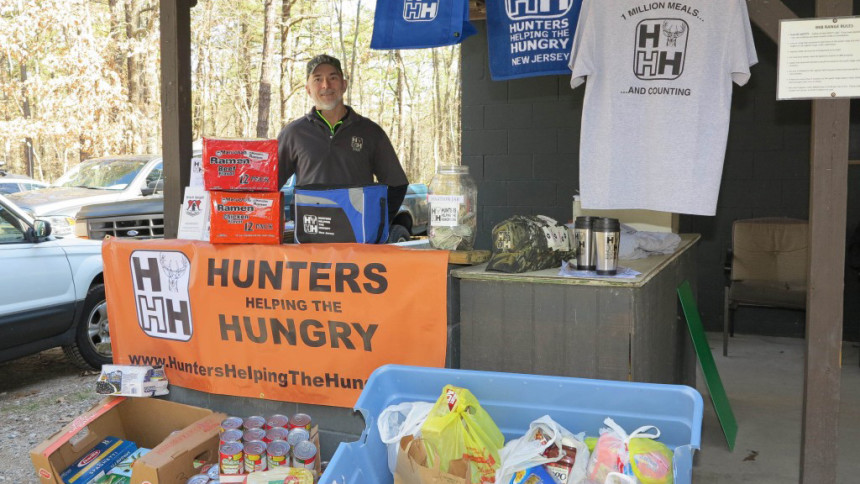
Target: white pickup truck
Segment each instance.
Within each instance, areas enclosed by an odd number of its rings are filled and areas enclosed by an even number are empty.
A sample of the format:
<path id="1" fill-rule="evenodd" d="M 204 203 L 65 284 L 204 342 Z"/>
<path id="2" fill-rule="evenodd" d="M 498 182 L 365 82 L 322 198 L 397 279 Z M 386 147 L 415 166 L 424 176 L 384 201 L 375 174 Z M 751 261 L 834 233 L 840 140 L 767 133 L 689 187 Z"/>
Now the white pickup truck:
<path id="1" fill-rule="evenodd" d="M 59 237 L 74 235 L 74 220 L 81 208 L 89 205 L 111 203 L 150 196 L 160 191 L 163 185 L 163 162 L 160 155 L 132 155 L 97 158 L 80 163 L 61 177 L 50 187 L 12 194 L 7 197 L 35 218 L 49 221 L 53 228 L 54 235 Z"/>

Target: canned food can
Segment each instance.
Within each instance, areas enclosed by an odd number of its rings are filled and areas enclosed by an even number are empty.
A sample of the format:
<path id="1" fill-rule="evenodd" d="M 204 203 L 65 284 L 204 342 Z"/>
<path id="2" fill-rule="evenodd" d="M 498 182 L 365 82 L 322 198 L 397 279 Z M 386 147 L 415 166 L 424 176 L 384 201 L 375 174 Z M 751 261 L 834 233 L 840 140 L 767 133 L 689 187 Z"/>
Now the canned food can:
<path id="1" fill-rule="evenodd" d="M 274 427 L 266 430 L 265 436 L 262 440 L 268 443 L 278 440 L 286 440 L 288 436 L 288 432 L 285 428 L 281 427 Z"/>
<path id="2" fill-rule="evenodd" d="M 267 470 L 266 444 L 261 441 L 251 441 L 245 443 L 244 449 L 245 471 L 247 473 L 263 471 Z"/>
<path id="3" fill-rule="evenodd" d="M 251 416 L 244 419 L 243 427 L 246 430 L 254 428 L 261 428 L 265 425 L 266 421 L 263 417 L 259 416 Z"/>
<path id="4" fill-rule="evenodd" d="M 219 477 L 219 466 L 215 465 L 213 465 L 204 473 L 212 480 L 217 480 Z"/>
<path id="5" fill-rule="evenodd" d="M 221 446 L 219 452 L 219 458 L 220 474 L 241 474 L 243 469 L 243 445 L 239 442 L 230 442 Z"/>
<path id="6" fill-rule="evenodd" d="M 222 432 L 232 429 L 241 429 L 243 425 L 243 419 L 239 417 L 235 417 L 231 416 L 232 417 L 228 417 L 222 421 L 220 427 Z"/>
<path id="7" fill-rule="evenodd" d="M 309 415 L 302 413 L 297 413 L 290 418 L 288 426 L 289 429 L 299 428 L 303 428 L 310 431 L 312 427 L 312 423 L 311 418 Z"/>
<path id="8" fill-rule="evenodd" d="M 242 438 L 244 442 L 259 441 L 263 441 L 266 435 L 266 431 L 261 428 L 253 428 L 245 431 Z"/>
<path id="9" fill-rule="evenodd" d="M 223 445 L 229 442 L 238 442 L 242 440 L 243 434 L 242 430 L 236 429 L 230 429 L 225 431 L 220 434 L 220 445 Z"/>
<path id="10" fill-rule="evenodd" d="M 213 475 L 218 478 L 219 472 L 219 466 L 215 464 L 205 464 L 199 468 L 198 474 L 203 475 L 207 475 L 211 479 Z"/>
<path id="11" fill-rule="evenodd" d="M 289 418 L 287 416 L 280 414 L 275 414 L 270 416 L 267 420 L 264 428 L 268 430 L 269 429 L 279 427 L 286 428 L 289 422 Z"/>
<path id="12" fill-rule="evenodd" d="M 275 440 L 268 444 L 267 450 L 268 464 L 270 469 L 283 466 L 289 466 L 290 462 L 287 461 L 290 450 L 290 446 L 285 440 Z"/>
<path id="13" fill-rule="evenodd" d="M 207 484 L 210 482 L 210 478 L 207 475 L 203 474 L 199 474 L 193 476 L 187 480 L 186 484 Z"/>
<path id="14" fill-rule="evenodd" d="M 312 471 L 315 470 L 315 463 L 317 452 L 317 447 L 311 442 L 306 440 L 299 443 L 293 448 L 292 467 L 297 468 L 304 468 Z"/>
<path id="15" fill-rule="evenodd" d="M 309 440 L 309 433 L 306 429 L 302 428 L 297 428 L 289 431 L 287 438 L 287 442 L 293 450 L 298 443 Z"/>

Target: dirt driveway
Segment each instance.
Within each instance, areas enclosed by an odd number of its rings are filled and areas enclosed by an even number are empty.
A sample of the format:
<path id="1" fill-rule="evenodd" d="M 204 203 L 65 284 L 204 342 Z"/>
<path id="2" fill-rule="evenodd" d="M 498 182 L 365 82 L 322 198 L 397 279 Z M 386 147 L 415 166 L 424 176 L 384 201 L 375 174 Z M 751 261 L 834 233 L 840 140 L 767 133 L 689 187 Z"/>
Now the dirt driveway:
<path id="1" fill-rule="evenodd" d="M 31 356 L 0 364 L 0 484 L 39 484 L 29 457 L 29 450 L 55 433 L 103 397 L 94 392 L 98 372 L 83 372 L 71 364 L 60 349 L 56 348 Z"/>

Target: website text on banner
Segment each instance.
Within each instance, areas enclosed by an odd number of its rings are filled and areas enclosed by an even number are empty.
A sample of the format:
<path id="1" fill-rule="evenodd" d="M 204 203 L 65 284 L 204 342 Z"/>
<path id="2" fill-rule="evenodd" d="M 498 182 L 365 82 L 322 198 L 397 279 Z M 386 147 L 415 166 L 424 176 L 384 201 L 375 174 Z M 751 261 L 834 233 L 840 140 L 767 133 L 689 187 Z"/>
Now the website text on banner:
<path id="1" fill-rule="evenodd" d="M 110 329 L 114 359 L 117 364 L 163 364 L 171 384 L 211 393 L 336 406 L 352 407 L 373 369 L 388 363 L 444 367 L 447 332 L 446 307 L 447 252 L 410 250 L 397 247 L 359 244 L 312 244 L 297 246 L 243 245 L 214 245 L 197 241 L 165 240 L 144 241 L 109 239 L 104 242 L 103 251 Z"/>

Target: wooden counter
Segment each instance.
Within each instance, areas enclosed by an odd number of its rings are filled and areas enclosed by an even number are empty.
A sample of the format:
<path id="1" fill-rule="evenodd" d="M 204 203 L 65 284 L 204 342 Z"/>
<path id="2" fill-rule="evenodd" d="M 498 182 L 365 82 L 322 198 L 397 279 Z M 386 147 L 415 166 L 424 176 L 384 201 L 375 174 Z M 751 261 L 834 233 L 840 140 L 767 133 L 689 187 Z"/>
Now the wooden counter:
<path id="1" fill-rule="evenodd" d="M 695 384 L 695 357 L 687 328 L 680 311 L 676 289 L 685 279 L 696 287 L 695 247 L 700 235 L 684 234 L 679 248 L 672 254 L 619 262 L 619 266 L 630 267 L 642 274 L 632 279 L 597 277 L 580 278 L 560 276 L 557 268 L 518 274 L 486 271 L 486 264 L 453 270 L 451 274 L 459 283 L 460 368 L 646 382 Z"/>

